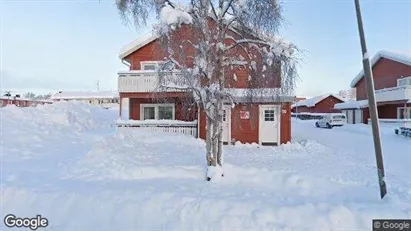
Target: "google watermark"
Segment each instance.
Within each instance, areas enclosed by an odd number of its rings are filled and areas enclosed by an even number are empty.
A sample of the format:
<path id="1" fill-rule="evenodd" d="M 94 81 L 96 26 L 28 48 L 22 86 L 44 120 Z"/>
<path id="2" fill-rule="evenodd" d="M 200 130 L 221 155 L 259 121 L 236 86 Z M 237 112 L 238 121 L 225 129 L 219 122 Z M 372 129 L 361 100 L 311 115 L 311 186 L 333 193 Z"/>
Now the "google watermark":
<path id="1" fill-rule="evenodd" d="M 10 228 L 28 228 L 32 230 L 36 230 L 39 228 L 43 228 L 48 227 L 49 223 L 48 219 L 41 216 L 42 215 L 38 215 L 35 217 L 30 218 L 24 217 L 26 218 L 17 217 L 17 216 L 13 214 L 9 214 L 5 216 L 4 221 L 5 226 L 9 227 Z"/>
<path id="2" fill-rule="evenodd" d="M 405 220 L 389 219 L 373 219 L 372 223 L 373 227 L 373 231 L 411 231 L 411 220 L 409 219 Z"/>

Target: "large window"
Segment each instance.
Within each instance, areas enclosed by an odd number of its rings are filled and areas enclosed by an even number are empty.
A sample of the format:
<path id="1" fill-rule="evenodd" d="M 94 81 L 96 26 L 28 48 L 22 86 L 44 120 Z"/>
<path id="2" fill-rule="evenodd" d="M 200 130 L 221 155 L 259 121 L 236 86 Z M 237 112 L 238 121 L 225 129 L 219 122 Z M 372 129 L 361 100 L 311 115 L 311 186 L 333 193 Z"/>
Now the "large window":
<path id="1" fill-rule="evenodd" d="M 411 119 L 411 107 L 398 107 L 397 110 L 397 118 L 400 119 Z"/>
<path id="2" fill-rule="evenodd" d="M 141 119 L 144 120 L 174 120 L 175 110 L 174 104 L 142 104 L 141 107 Z"/>

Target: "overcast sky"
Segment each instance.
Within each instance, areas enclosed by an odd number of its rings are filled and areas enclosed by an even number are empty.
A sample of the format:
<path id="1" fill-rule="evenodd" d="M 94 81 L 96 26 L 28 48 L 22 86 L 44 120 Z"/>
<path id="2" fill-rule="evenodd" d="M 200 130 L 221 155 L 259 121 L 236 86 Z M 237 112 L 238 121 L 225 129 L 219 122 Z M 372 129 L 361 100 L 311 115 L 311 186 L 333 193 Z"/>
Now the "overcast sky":
<path id="1" fill-rule="evenodd" d="M 119 49 L 138 37 L 146 28 L 138 30 L 131 25 L 126 25 L 119 16 L 113 0 L 57 0 L 53 1 L 31 0 L 7 0 L 0 2 L 1 31 L 0 64 L 1 77 L 0 90 L 12 90 L 21 92 L 34 91 L 41 93 L 53 92 L 59 90 L 96 90 L 96 80 L 100 80 L 100 90 L 117 89 L 117 71 L 127 69 L 118 58 Z M 353 0 L 301 0 L 285 1 L 284 14 L 287 24 L 281 31 L 281 35 L 304 50 L 303 61 L 299 69 L 300 79 L 297 90 L 298 96 L 313 96 L 325 93 L 334 93 L 341 89 L 348 89 L 350 82 L 362 68 L 360 47 Z M 411 0 L 370 0 L 361 2 L 368 49 L 372 55 L 378 51 L 384 49 L 411 53 Z"/>

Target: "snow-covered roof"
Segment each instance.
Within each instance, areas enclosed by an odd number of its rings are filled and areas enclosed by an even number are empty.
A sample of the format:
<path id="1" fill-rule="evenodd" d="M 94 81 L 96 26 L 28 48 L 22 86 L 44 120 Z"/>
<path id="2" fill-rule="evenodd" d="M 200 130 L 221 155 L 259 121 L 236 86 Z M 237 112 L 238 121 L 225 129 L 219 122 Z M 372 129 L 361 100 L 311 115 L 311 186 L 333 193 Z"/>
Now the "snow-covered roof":
<path id="1" fill-rule="evenodd" d="M 41 102 L 48 102 L 50 103 L 54 101 L 41 99 L 36 99 L 21 97 L 9 96 L 11 97 L 4 96 L 0 96 L 0 100 L 7 100 L 20 101 L 24 101 Z"/>
<path id="2" fill-rule="evenodd" d="M 334 97 L 344 102 L 346 101 L 344 98 L 338 95 L 332 94 L 324 94 L 326 95 L 322 95 L 314 97 L 301 101 L 298 102 L 292 105 L 292 108 L 297 107 L 305 106 L 308 107 L 313 107 L 318 103 L 330 96 Z"/>
<path id="3" fill-rule="evenodd" d="M 281 38 L 267 33 L 259 32 L 255 32 L 254 36 L 258 37 L 265 41 L 270 42 L 276 45 L 275 52 L 278 56 L 279 55 L 283 54 L 288 57 L 292 55 L 295 51 L 295 50 L 291 43 Z M 137 39 L 122 48 L 119 54 L 119 58 L 123 59 L 134 52 L 148 44 L 154 41 L 160 37 L 154 30 L 141 36 Z M 189 24 L 192 20 L 190 15 L 182 10 L 174 9 L 170 7 L 164 7 L 161 13 L 161 20 L 165 23 L 169 24 L 176 23 L 184 23 Z M 231 26 L 230 28 L 233 32 L 240 33 L 235 30 L 235 26 Z"/>
<path id="4" fill-rule="evenodd" d="M 60 91 L 51 96 L 52 101 L 53 100 L 60 99 L 110 99 L 119 98 L 119 93 L 116 91 Z"/>
<path id="5" fill-rule="evenodd" d="M 119 54 L 119 58 L 122 59 L 131 54 L 135 51 L 139 49 L 152 42 L 158 38 L 158 36 L 152 33 L 146 33 L 148 34 L 144 34 L 137 39 L 122 48 Z"/>
<path id="6" fill-rule="evenodd" d="M 0 99 L 5 100 L 13 100 L 28 101 L 32 101 L 33 99 L 22 97 L 9 96 L 11 97 L 3 96 L 1 96 Z"/>
<path id="7" fill-rule="evenodd" d="M 338 110 L 345 109 L 359 109 L 368 107 L 368 100 L 362 100 L 358 101 L 351 101 L 340 103 L 338 103 L 334 105 L 334 109 L 340 109 Z"/>
<path id="8" fill-rule="evenodd" d="M 371 59 L 371 68 L 382 58 L 384 58 L 398 62 L 407 65 L 411 66 L 411 51 L 407 54 L 402 54 L 390 51 L 384 50 L 377 52 L 377 54 Z M 364 74 L 363 70 L 362 69 L 352 81 L 350 86 L 353 87 L 363 78 Z"/>

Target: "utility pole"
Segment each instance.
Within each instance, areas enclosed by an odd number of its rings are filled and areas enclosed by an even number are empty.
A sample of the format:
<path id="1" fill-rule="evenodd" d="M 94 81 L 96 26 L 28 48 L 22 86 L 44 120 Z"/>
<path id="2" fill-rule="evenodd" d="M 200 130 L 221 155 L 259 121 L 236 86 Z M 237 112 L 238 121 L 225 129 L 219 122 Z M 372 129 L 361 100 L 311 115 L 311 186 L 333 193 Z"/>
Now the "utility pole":
<path id="1" fill-rule="evenodd" d="M 383 162 L 381 141 L 379 127 L 377 106 L 375 98 L 374 84 L 371 67 L 367 51 L 364 32 L 359 0 L 354 0 L 356 9 L 357 21 L 362 51 L 363 61 L 363 69 L 367 92 L 369 109 L 371 118 L 373 138 L 375 151 L 377 168 L 378 172 L 378 176 L 380 191 L 380 196 L 382 200 L 387 193 L 387 190 L 385 181 L 384 177 L 385 177 Z"/>
<path id="2" fill-rule="evenodd" d="M 97 91 L 99 91 L 99 85 L 100 81 L 97 81 Z"/>

